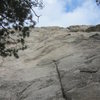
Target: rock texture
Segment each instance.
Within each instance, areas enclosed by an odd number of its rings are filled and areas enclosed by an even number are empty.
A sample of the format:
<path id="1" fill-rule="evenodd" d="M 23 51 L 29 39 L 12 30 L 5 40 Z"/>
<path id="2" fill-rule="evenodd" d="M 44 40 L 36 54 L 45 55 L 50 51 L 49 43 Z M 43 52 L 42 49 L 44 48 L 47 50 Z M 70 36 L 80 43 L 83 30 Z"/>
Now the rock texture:
<path id="1" fill-rule="evenodd" d="M 27 41 L 28 49 L 19 52 L 20 58 L 16 59 L 12 57 L 8 58 L 0 58 L 0 100 L 100 100 L 100 31 L 99 33 L 100 28 L 98 24 L 97 29 L 96 26 L 73 26 L 68 28 L 56 27 L 46 27 L 31 29 L 31 34 L 30 38 L 27 38 Z M 58 72 L 57 70 L 58 67 Z"/>

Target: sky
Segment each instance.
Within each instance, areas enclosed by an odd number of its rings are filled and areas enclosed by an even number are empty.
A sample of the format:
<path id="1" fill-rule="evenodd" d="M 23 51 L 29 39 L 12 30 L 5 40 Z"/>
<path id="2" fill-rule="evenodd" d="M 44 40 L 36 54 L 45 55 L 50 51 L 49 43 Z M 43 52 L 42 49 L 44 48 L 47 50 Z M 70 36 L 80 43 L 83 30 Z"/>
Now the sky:
<path id="1" fill-rule="evenodd" d="M 72 25 L 95 25 L 100 23 L 100 7 L 96 5 L 95 0 L 43 0 L 44 6 L 44 8 L 42 10 L 38 9 L 36 9 L 36 12 L 42 16 L 40 17 L 39 21 L 36 26 L 42 27 L 43 26 L 57 26 L 66 27 Z"/>

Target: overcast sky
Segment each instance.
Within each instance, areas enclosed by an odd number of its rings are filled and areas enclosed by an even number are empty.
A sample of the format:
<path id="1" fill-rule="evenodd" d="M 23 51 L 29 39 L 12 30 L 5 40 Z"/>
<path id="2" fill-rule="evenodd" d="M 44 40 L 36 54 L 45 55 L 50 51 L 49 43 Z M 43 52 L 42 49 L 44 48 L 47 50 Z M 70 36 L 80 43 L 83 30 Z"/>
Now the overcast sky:
<path id="1" fill-rule="evenodd" d="M 39 23 L 37 23 L 37 26 L 62 26 L 66 27 L 72 25 L 84 25 L 82 24 L 87 25 L 96 24 L 100 23 L 100 7 L 97 6 L 95 2 L 95 0 L 43 0 L 45 6 L 42 10 L 38 10 L 37 13 L 43 15 L 40 18 Z"/>

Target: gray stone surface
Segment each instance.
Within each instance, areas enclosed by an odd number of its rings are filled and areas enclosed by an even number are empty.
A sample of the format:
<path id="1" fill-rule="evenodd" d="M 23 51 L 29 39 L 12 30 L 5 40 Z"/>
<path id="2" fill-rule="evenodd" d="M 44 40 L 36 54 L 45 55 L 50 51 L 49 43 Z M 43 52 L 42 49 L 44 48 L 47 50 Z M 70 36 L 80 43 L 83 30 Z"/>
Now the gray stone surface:
<path id="1" fill-rule="evenodd" d="M 74 28 L 70 26 L 70 32 L 69 29 L 68 28 L 52 27 L 46 27 L 31 29 L 31 35 L 29 39 L 28 37 L 26 42 L 28 46 L 28 49 L 24 51 L 20 51 L 19 53 L 20 57 L 19 59 L 15 59 L 14 57 L 6 58 L 0 58 L 0 100 L 100 100 L 100 32 L 85 32 L 85 30 L 90 26 L 77 26 L 75 32 L 75 25 Z M 61 88 L 57 71 L 54 61 L 55 61 L 60 73 L 60 76 L 62 84 L 64 90 L 63 91 L 67 99 L 64 98 L 63 95 Z M 73 32 L 71 32 L 72 28 Z"/>

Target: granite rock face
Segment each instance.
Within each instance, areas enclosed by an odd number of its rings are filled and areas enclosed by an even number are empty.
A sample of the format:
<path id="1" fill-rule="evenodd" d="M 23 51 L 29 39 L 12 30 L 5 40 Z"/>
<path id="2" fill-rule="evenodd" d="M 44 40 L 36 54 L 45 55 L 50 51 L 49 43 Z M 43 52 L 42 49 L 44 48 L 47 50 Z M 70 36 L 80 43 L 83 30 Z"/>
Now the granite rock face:
<path id="1" fill-rule="evenodd" d="M 15 57 L 5 58 L 0 58 L 0 100 L 100 100 L 100 34 L 99 30 L 100 28 L 98 24 L 96 31 L 96 28 L 91 31 L 90 30 L 92 26 L 73 26 L 68 28 L 56 27 L 47 27 L 37 28 L 31 29 L 31 35 L 26 41 L 28 47 L 29 48 L 24 51 L 20 51 L 19 54 L 20 58 L 18 59 L 13 58 Z"/>

